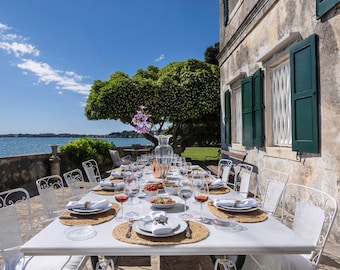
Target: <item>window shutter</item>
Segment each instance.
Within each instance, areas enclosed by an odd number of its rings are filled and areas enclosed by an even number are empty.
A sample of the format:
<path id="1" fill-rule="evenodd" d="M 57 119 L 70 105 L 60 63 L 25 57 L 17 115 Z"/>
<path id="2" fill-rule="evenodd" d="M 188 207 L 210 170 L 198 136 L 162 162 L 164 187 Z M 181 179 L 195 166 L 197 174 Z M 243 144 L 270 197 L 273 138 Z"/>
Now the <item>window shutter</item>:
<path id="1" fill-rule="evenodd" d="M 232 144 L 231 143 L 231 118 L 230 101 L 230 93 L 231 92 L 227 91 L 225 93 L 225 143 L 228 145 Z"/>
<path id="2" fill-rule="evenodd" d="M 264 108 L 263 101 L 263 71 L 260 69 L 253 74 L 253 82 L 254 104 L 253 108 L 254 120 L 254 145 L 258 148 L 262 147 L 263 145 L 264 138 L 263 125 L 263 106 Z"/>
<path id="3" fill-rule="evenodd" d="M 252 93 L 253 89 L 252 82 L 252 76 L 250 76 L 242 80 L 241 86 L 242 96 L 242 145 L 247 146 L 253 146 L 253 98 Z"/>
<path id="4" fill-rule="evenodd" d="M 292 46 L 290 50 L 291 80 L 291 100 L 292 122 L 292 150 L 294 151 L 314 153 L 319 153 L 319 134 L 318 111 L 317 83 L 316 44 L 316 35 L 313 35 Z"/>
<path id="5" fill-rule="evenodd" d="M 224 26 L 227 26 L 228 21 L 229 7 L 228 9 L 229 3 L 228 4 L 229 0 L 223 0 L 223 12 Z"/>
<path id="6" fill-rule="evenodd" d="M 336 4 L 340 3 L 340 0 L 316 0 L 316 15 L 319 20 L 323 15 L 324 15 L 330 10 L 334 7 L 336 6 Z"/>

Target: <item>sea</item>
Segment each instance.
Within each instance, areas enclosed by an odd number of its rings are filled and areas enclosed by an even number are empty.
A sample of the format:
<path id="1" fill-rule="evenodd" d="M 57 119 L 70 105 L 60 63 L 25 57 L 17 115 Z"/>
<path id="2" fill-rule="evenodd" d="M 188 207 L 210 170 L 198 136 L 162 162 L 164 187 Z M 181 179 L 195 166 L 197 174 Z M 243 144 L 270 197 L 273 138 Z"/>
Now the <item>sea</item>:
<path id="1" fill-rule="evenodd" d="M 77 140 L 80 138 L 56 137 L 0 137 L 0 157 L 5 157 L 36 154 L 48 153 L 52 153 L 51 145 L 58 145 L 58 152 L 60 146 L 67 144 L 68 142 Z M 112 138 L 96 137 L 96 139 L 107 140 L 105 141 L 113 142 L 117 147 L 130 146 L 134 144 L 148 145 L 152 144 L 150 141 L 144 138 Z"/>

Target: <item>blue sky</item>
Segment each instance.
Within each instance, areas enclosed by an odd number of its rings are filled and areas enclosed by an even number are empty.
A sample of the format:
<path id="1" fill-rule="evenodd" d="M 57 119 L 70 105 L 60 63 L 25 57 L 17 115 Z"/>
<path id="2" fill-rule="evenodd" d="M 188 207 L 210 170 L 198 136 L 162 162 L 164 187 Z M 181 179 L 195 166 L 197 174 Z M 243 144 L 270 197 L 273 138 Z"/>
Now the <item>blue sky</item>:
<path id="1" fill-rule="evenodd" d="M 69 133 L 102 135 L 125 130 L 134 130 L 131 126 L 123 124 L 119 121 L 107 120 L 89 121 L 84 114 L 84 106 L 92 84 L 94 80 L 108 80 L 111 74 L 119 70 L 131 76 L 139 69 L 145 69 L 151 65 L 163 67 L 172 62 L 183 61 L 192 58 L 204 60 L 204 50 L 219 41 L 219 2 L 208 0 L 36 0 L 2 0 L 0 4 L 0 134 L 15 133 Z"/>

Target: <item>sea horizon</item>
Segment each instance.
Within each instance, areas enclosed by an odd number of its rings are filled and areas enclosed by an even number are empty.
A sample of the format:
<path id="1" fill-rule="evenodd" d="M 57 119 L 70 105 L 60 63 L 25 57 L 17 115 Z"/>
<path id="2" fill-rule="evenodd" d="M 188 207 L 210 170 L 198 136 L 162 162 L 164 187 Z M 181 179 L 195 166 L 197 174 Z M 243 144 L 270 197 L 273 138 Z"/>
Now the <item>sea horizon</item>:
<path id="1" fill-rule="evenodd" d="M 51 145 L 58 145 L 58 152 L 60 147 L 60 146 L 64 145 L 71 141 L 79 140 L 79 137 L 60 137 L 0 137 L 0 158 L 7 157 L 36 154 L 52 153 Z M 117 138 L 96 136 L 96 139 L 100 139 L 108 141 L 114 143 L 116 147 L 128 147 L 134 144 L 149 145 L 153 144 L 150 141 L 144 138 Z"/>

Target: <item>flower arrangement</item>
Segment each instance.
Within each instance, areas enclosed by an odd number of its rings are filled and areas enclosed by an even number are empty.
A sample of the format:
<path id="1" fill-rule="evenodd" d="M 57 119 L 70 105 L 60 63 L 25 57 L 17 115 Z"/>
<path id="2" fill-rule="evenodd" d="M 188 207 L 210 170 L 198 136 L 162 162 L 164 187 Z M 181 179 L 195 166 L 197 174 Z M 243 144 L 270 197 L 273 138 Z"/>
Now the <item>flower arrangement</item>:
<path id="1" fill-rule="evenodd" d="M 147 120 L 151 117 L 151 115 L 147 114 L 145 110 L 148 108 L 143 105 L 141 105 L 140 104 L 139 109 L 132 119 L 131 122 L 135 127 L 136 132 L 141 134 L 145 134 L 150 132 L 152 124 L 152 123 Z"/>

